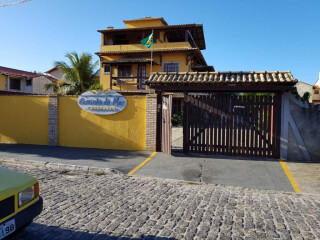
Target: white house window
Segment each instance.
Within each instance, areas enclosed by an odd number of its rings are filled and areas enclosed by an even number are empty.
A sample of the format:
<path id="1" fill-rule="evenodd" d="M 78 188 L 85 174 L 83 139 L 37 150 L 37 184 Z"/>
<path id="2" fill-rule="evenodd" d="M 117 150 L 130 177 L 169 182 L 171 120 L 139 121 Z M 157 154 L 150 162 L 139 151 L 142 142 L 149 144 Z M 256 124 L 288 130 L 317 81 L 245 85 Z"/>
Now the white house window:
<path id="1" fill-rule="evenodd" d="M 10 89 L 13 90 L 21 90 L 21 83 L 20 79 L 11 79 L 10 77 Z"/>
<path id="2" fill-rule="evenodd" d="M 26 86 L 32 86 L 32 79 L 27 79 L 26 82 Z"/>
<path id="3" fill-rule="evenodd" d="M 179 63 L 163 63 L 163 72 L 179 72 Z"/>
<path id="4" fill-rule="evenodd" d="M 104 65 L 103 70 L 104 68 L 104 73 L 110 74 L 111 68 L 109 65 Z"/>

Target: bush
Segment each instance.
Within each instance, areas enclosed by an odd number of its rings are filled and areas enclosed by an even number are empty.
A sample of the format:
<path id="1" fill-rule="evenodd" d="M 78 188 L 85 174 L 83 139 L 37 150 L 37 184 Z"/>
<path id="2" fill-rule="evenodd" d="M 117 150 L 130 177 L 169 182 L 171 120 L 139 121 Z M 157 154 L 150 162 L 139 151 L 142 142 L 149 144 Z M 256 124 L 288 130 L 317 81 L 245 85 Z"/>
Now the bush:
<path id="1" fill-rule="evenodd" d="M 172 125 L 175 126 L 183 126 L 183 112 L 178 112 L 180 113 L 174 113 L 172 116 Z"/>

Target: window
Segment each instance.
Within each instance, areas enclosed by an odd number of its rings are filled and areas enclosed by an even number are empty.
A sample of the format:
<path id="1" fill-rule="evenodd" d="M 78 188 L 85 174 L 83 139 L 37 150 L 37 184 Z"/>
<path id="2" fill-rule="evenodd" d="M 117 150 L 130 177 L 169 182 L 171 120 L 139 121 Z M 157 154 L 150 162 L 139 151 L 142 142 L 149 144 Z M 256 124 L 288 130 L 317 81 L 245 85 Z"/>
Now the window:
<path id="1" fill-rule="evenodd" d="M 21 88 L 20 79 L 10 79 L 10 89 L 15 90 L 21 90 Z"/>
<path id="2" fill-rule="evenodd" d="M 32 79 L 27 79 L 26 82 L 26 86 L 32 86 Z"/>
<path id="3" fill-rule="evenodd" d="M 104 73 L 110 74 L 111 68 L 109 65 L 104 65 L 103 70 L 104 68 Z"/>
<path id="4" fill-rule="evenodd" d="M 132 72 L 131 65 L 119 65 L 118 68 L 118 76 L 132 76 Z"/>
<path id="5" fill-rule="evenodd" d="M 179 63 L 164 63 L 163 66 L 163 71 L 166 72 L 179 72 Z"/>
<path id="6" fill-rule="evenodd" d="M 314 90 L 314 94 L 319 94 L 319 90 Z"/>

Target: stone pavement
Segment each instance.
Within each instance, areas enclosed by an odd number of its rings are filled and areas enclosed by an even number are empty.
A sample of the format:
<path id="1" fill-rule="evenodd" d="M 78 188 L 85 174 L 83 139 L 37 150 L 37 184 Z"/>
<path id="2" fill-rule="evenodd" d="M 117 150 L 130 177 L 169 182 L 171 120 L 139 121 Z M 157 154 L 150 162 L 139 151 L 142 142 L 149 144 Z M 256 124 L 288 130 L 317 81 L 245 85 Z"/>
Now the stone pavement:
<path id="1" fill-rule="evenodd" d="M 33 175 L 39 179 L 42 196 L 44 200 L 44 210 L 26 230 L 16 237 L 25 240 L 40 239 L 148 239 L 292 239 L 320 239 L 320 195 L 300 195 L 293 193 L 259 190 L 236 187 L 229 187 L 181 182 L 174 180 L 156 179 L 144 177 L 128 176 L 111 172 L 104 175 L 86 175 L 82 173 L 67 173 L 40 167 L 0 163 L 3 166 Z"/>

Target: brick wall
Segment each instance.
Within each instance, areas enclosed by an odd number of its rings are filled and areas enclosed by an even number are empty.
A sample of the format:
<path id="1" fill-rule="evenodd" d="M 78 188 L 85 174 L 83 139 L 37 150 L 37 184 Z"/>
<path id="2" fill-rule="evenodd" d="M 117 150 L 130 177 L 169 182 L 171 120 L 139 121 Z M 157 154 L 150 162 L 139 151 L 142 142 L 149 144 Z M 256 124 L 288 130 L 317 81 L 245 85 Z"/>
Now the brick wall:
<path id="1" fill-rule="evenodd" d="M 157 95 L 155 94 L 149 94 L 148 96 L 147 94 L 146 109 L 146 151 L 156 151 L 156 141 L 157 115 Z"/>
<path id="2" fill-rule="evenodd" d="M 48 116 L 48 145 L 51 146 L 58 146 L 58 96 L 56 95 L 50 95 L 49 97 Z"/>

